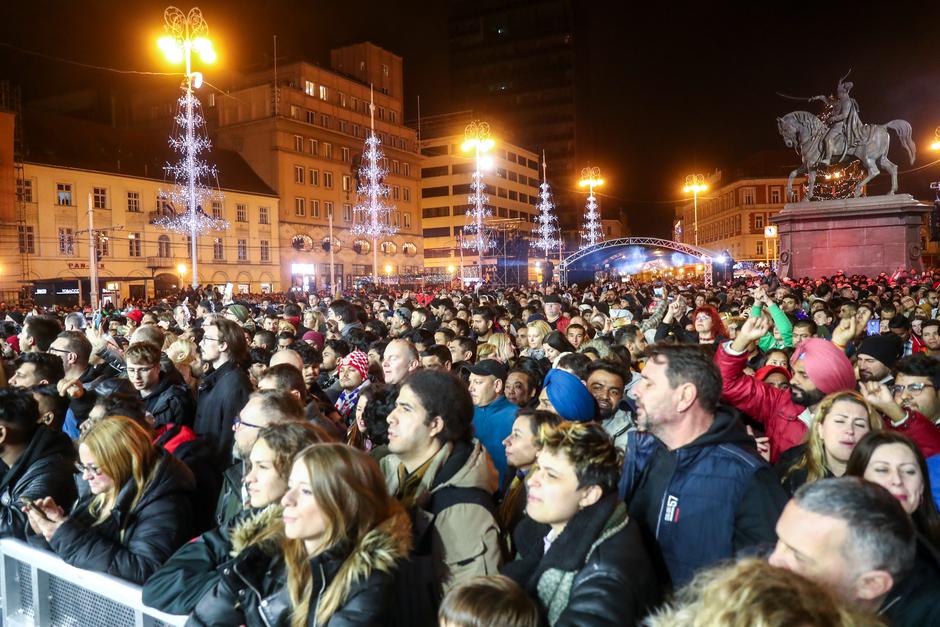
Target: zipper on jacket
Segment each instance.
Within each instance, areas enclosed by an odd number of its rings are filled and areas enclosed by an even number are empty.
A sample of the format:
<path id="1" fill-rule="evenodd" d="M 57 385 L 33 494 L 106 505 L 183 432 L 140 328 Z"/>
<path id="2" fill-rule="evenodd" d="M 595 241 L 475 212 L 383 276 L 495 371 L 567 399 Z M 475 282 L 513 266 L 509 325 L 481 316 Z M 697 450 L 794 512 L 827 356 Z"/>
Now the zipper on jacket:
<path id="1" fill-rule="evenodd" d="M 321 585 L 319 593 L 318 592 L 317 602 L 314 609 L 314 617 L 315 625 L 319 624 L 316 619 L 320 605 L 321 599 L 326 586 L 326 582 L 325 573 L 323 567 L 322 560 L 319 564 L 319 568 L 321 577 Z"/>

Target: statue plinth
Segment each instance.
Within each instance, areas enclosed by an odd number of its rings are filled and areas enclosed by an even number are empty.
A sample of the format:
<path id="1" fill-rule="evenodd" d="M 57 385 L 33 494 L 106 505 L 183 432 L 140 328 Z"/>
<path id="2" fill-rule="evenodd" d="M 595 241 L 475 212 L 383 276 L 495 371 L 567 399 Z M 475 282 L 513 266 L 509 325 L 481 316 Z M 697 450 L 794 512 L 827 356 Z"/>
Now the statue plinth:
<path id="1" fill-rule="evenodd" d="M 793 203 L 786 204 L 783 210 L 770 220 L 778 226 L 780 268 L 777 275 L 792 278 L 830 276 L 841 270 L 847 275 L 860 274 L 875 276 L 882 272 L 892 273 L 900 267 L 922 270 L 920 229 L 923 215 L 933 208 L 929 205 L 921 203 L 908 194 L 892 195 Z"/>

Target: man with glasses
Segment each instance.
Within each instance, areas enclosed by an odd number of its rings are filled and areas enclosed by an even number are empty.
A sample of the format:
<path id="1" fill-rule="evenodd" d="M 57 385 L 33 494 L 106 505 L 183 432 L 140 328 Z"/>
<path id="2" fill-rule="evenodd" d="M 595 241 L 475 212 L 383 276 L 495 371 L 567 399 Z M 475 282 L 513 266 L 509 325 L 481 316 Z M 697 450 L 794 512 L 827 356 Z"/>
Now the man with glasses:
<path id="1" fill-rule="evenodd" d="M 232 457 L 237 461 L 223 473 L 223 484 L 216 510 L 216 520 L 220 527 L 227 528 L 232 519 L 240 513 L 247 500 L 247 494 L 244 490 L 243 479 L 245 472 L 245 465 L 261 429 L 275 423 L 305 420 L 304 409 L 299 400 L 287 391 L 275 390 L 262 390 L 253 393 L 234 419 L 232 429 L 233 434 Z M 329 439 L 324 435 L 324 442 Z"/>
<path id="2" fill-rule="evenodd" d="M 204 333 L 200 345 L 201 358 L 213 368 L 201 381 L 199 388 L 194 430 L 214 445 L 221 462 L 225 465 L 230 464 L 233 441 L 232 429 L 235 418 L 248 400 L 252 387 L 249 377 L 240 365 L 247 362 L 248 346 L 243 330 L 236 323 L 219 316 L 210 316 L 203 324 Z"/>
<path id="3" fill-rule="evenodd" d="M 60 394 L 70 399 L 63 428 L 72 438 L 77 438 L 79 434 L 78 428 L 88 417 L 97 397 L 94 389 L 97 382 L 91 375 L 89 364 L 92 348 L 91 343 L 82 332 L 75 331 L 62 331 L 54 340 L 48 348 L 48 353 L 57 356 L 63 363 L 64 375 L 57 385 Z"/>

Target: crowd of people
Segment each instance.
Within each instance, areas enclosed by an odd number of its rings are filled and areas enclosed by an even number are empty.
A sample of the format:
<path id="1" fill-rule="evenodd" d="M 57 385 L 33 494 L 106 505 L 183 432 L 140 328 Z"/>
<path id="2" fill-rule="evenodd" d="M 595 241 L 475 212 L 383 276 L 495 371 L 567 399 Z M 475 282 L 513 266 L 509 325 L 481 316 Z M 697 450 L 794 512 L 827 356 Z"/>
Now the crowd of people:
<path id="1" fill-rule="evenodd" d="M 144 603 L 199 625 L 602 626 L 861 625 L 940 626 L 940 272 L 782 280 L 769 272 L 713 286 L 672 282 L 445 289 L 423 292 L 362 289 L 331 298 L 318 293 L 229 298 L 208 289 L 188 298 L 99 311 L 6 307 L 0 329 L 0 533 L 51 551 L 74 567 L 105 573 L 142 586 Z"/>

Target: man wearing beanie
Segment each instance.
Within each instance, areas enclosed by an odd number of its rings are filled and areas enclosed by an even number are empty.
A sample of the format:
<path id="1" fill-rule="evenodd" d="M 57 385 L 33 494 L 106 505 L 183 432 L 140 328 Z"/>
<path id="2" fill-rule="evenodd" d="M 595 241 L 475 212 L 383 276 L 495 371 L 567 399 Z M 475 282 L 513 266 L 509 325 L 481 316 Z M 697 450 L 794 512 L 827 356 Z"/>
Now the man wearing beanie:
<path id="1" fill-rule="evenodd" d="M 895 381 L 891 371 L 896 361 L 900 359 L 903 347 L 903 340 L 894 334 L 867 336 L 860 344 L 857 353 L 858 380 L 862 382 L 876 382 L 891 387 Z"/>
<path id="2" fill-rule="evenodd" d="M 810 338 L 801 343 L 791 357 L 792 378 L 789 391 L 773 387 L 744 373 L 750 344 L 760 339 L 770 330 L 770 323 L 761 317 L 750 317 L 742 326 L 734 340 L 723 344 L 716 352 L 715 359 L 721 374 L 723 400 L 764 425 L 770 446 L 771 463 L 776 463 L 781 452 L 800 444 L 813 417 L 815 408 L 828 393 L 856 389 L 856 380 L 853 366 L 843 351 L 830 341 L 817 338 Z"/>
<path id="3" fill-rule="evenodd" d="M 350 417 L 362 390 L 369 385 L 368 369 L 369 367 L 367 354 L 357 349 L 340 359 L 338 371 L 341 391 L 337 399 L 335 406 L 342 417 L 347 423 L 351 421 Z"/>

